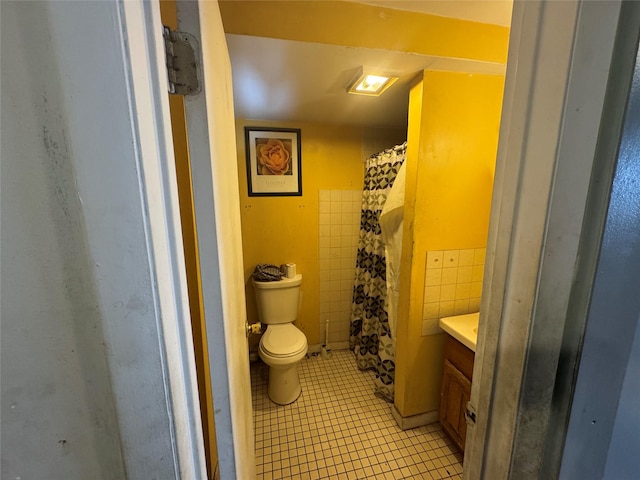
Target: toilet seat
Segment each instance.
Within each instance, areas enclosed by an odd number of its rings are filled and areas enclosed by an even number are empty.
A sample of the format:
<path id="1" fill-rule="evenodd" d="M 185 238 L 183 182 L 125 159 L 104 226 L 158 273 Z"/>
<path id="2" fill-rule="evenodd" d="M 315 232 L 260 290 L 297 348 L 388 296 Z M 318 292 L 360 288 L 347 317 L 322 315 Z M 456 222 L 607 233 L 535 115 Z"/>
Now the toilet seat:
<path id="1" fill-rule="evenodd" d="M 296 327 L 290 323 L 285 324 L 275 324 L 269 325 L 262 337 L 260 344 L 263 353 L 275 358 L 283 358 L 296 356 L 307 348 L 307 343 L 306 336 Z"/>

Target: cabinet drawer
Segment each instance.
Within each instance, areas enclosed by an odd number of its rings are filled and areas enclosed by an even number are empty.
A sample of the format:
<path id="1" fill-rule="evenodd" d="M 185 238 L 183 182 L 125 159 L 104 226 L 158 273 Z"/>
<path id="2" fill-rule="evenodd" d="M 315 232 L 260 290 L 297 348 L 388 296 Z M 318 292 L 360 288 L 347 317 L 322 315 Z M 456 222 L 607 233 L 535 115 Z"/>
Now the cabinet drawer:
<path id="1" fill-rule="evenodd" d="M 467 379 L 472 380 L 474 361 L 475 356 L 474 352 L 449 335 L 446 335 L 445 352 L 445 358 L 463 374 Z"/>

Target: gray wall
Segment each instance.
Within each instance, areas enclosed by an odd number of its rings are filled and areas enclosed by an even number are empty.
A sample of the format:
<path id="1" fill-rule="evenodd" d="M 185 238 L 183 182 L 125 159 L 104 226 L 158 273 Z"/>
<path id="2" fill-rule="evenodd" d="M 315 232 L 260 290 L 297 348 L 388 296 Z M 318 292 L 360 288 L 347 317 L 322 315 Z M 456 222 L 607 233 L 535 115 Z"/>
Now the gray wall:
<path id="1" fill-rule="evenodd" d="M 614 194 L 610 210 L 613 217 L 610 223 L 608 232 L 617 234 L 615 239 L 608 238 L 605 247 L 612 250 L 617 254 L 620 263 L 616 265 L 617 269 L 612 271 L 613 275 L 602 280 L 609 281 L 622 292 L 621 301 L 622 305 L 611 304 L 611 314 L 621 317 L 622 327 L 616 333 L 626 337 L 625 341 L 620 343 L 621 355 L 625 355 L 628 341 L 632 339 L 627 365 L 623 370 L 624 378 L 617 407 L 605 468 L 604 478 L 613 480 L 636 479 L 640 474 L 640 303 L 638 299 L 640 292 L 640 141 L 638 134 L 640 130 L 640 53 L 636 59 L 636 68 L 626 116 L 624 132 L 619 155 L 618 172 L 614 186 Z M 617 328 L 616 323 L 609 327 Z"/>
<path id="2" fill-rule="evenodd" d="M 589 480 L 605 478 L 615 480 L 637 479 L 640 471 L 640 415 L 638 411 L 640 395 L 640 345 L 638 327 L 640 316 L 640 138 L 640 57 L 636 57 L 636 64 L 617 156 L 617 163 L 591 301 L 563 457 L 560 478 Z"/>
<path id="3" fill-rule="evenodd" d="M 637 325 L 635 335 L 618 406 L 606 463 L 604 478 L 613 480 L 634 479 L 638 477 L 640 470 L 640 410 L 639 406 L 640 402 L 640 329 Z"/>
<path id="4" fill-rule="evenodd" d="M 0 475 L 3 479 L 67 479 L 174 478 L 176 473 L 170 404 L 161 341 L 161 326 L 154 301 L 155 289 L 150 251 L 145 225 L 145 200 L 129 103 L 118 3 L 114 2 L 2 2 L 1 7 L 2 130 L 1 165 L 1 411 L 2 459 Z"/>

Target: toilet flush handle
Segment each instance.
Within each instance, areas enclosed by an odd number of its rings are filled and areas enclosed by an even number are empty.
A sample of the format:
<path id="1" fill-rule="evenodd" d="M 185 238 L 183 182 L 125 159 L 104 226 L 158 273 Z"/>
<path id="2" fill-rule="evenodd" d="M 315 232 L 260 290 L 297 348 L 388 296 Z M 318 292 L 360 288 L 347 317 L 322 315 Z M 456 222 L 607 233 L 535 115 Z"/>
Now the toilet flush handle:
<path id="1" fill-rule="evenodd" d="M 246 332 L 248 338 L 250 334 L 258 334 L 262 332 L 262 324 L 259 322 L 255 322 L 257 323 L 250 324 L 247 322 L 245 322 Z"/>

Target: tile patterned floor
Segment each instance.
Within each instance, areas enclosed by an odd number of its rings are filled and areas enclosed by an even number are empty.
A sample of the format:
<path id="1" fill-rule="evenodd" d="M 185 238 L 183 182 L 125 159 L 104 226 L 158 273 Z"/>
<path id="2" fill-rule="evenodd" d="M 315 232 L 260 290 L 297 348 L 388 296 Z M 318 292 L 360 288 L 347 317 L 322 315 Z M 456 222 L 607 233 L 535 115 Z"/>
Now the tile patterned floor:
<path id="1" fill-rule="evenodd" d="M 405 431 L 399 429 L 390 412 L 390 405 L 373 394 L 373 373 L 358 371 L 352 351 L 346 350 L 332 352 L 330 359 L 317 356 L 302 360 L 299 368 L 303 392 L 297 401 L 287 406 L 276 406 L 267 397 L 268 367 L 260 361 L 253 363 L 251 368 L 256 450 L 257 479 L 262 480 L 289 479 L 309 480 L 314 479 L 422 479 L 435 480 L 447 478 L 462 479 L 461 454 L 436 424 Z"/>

